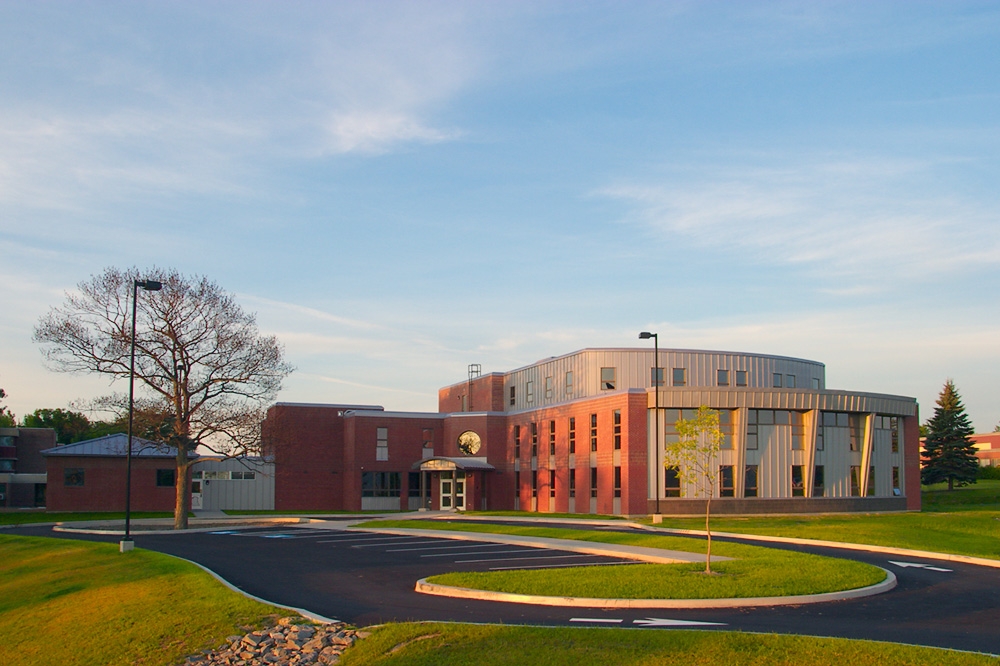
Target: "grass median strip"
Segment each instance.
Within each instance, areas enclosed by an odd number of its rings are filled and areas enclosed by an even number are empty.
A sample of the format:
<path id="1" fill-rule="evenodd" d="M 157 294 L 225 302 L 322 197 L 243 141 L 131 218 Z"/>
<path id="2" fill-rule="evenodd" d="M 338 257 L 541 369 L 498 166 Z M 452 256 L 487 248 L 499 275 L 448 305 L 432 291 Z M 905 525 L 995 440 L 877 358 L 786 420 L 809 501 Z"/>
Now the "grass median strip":
<path id="1" fill-rule="evenodd" d="M 866 587 L 883 581 L 886 574 L 880 569 L 863 563 L 756 546 L 716 542 L 713 546 L 713 553 L 735 559 L 712 564 L 718 575 L 705 576 L 703 563 L 685 564 L 637 564 L 588 567 L 583 571 L 572 568 L 481 572 L 456 572 L 430 577 L 427 582 L 475 589 L 531 595 L 637 599 L 706 599 L 745 598 L 818 594 Z M 533 527 L 440 521 L 375 521 L 367 526 L 421 528 L 555 538 L 703 553 L 705 544 L 700 540 L 681 537 L 540 527 Z"/>
<path id="2" fill-rule="evenodd" d="M 0 637 L 0 664 L 81 665 L 143 664 L 151 666 L 183 663 L 185 656 L 220 644 L 229 635 L 237 633 L 239 626 L 256 625 L 267 615 L 279 612 L 276 608 L 253 601 L 231 591 L 192 564 L 165 555 L 139 549 L 123 554 L 117 552 L 117 544 L 0 535 Z"/>
<path id="3" fill-rule="evenodd" d="M 687 666 L 752 665 L 869 666 L 976 666 L 996 663 L 995 659 L 986 656 L 937 649 L 876 642 L 826 638 L 749 634 L 734 632 L 673 630 L 659 631 L 592 628 L 548 628 L 511 626 L 407 623 L 383 625 L 344 655 L 341 666 L 462 666 L 472 663 L 481 666 L 516 664 L 544 664 L 548 666 L 578 666 L 582 664 L 615 664 L 621 666 L 650 666 L 654 664 L 681 663 Z"/>

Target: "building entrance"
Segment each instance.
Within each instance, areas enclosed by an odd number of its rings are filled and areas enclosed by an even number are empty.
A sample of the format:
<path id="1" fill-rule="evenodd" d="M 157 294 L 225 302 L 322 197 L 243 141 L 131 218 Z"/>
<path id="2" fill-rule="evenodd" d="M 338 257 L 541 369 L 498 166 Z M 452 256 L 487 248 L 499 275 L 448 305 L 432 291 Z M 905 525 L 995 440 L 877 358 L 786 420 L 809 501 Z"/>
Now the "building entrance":
<path id="1" fill-rule="evenodd" d="M 449 510 L 453 509 L 464 510 L 465 504 L 466 475 L 464 470 L 456 470 L 454 471 L 444 471 L 440 472 L 440 508 L 443 510 Z"/>

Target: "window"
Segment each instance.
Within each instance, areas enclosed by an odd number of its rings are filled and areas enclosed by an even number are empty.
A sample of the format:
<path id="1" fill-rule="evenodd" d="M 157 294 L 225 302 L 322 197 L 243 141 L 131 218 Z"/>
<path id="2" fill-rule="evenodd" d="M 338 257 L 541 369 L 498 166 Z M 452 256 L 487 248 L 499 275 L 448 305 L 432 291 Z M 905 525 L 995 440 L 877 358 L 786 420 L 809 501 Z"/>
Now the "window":
<path id="1" fill-rule="evenodd" d="M 860 466 L 850 466 L 850 495 L 855 497 L 860 496 Z"/>
<path id="2" fill-rule="evenodd" d="M 686 368 L 673 368 L 672 378 L 672 382 L 673 386 L 686 386 Z"/>
<path id="3" fill-rule="evenodd" d="M 174 487 L 175 483 L 175 469 L 171 468 L 167 469 L 156 469 L 156 487 Z"/>
<path id="4" fill-rule="evenodd" d="M 785 375 L 785 384 L 786 388 L 796 388 L 796 379 L 795 375 Z"/>
<path id="5" fill-rule="evenodd" d="M 614 469 L 614 497 L 619 499 L 622 495 L 622 484 L 621 467 L 617 465 Z"/>
<path id="6" fill-rule="evenodd" d="M 748 375 L 747 371 L 743 370 L 736 370 L 735 373 L 735 380 L 736 386 L 740 387 L 744 387 L 748 386 Z"/>
<path id="7" fill-rule="evenodd" d="M 793 450 L 801 450 L 804 446 L 805 435 L 804 414 L 800 412 L 793 411 L 788 413 L 792 439 L 791 446 Z"/>
<path id="8" fill-rule="evenodd" d="M 514 455 L 515 459 L 520 459 L 521 437 L 521 425 L 514 425 Z"/>
<path id="9" fill-rule="evenodd" d="M 573 387 L 574 381 L 573 372 L 568 370 L 565 374 L 565 391 L 567 395 L 573 395 L 574 385 Z"/>
<path id="10" fill-rule="evenodd" d="M 804 497 L 804 489 L 803 466 L 799 465 L 793 465 L 791 468 L 791 475 L 792 497 Z"/>
<path id="11" fill-rule="evenodd" d="M 874 496 L 876 493 L 876 480 L 875 469 L 874 465 L 869 467 L 868 479 L 867 496 Z"/>
<path id="12" fill-rule="evenodd" d="M 0 473 L 10 473 L 15 472 L 15 460 L 9 459 L 0 460 Z"/>
<path id="13" fill-rule="evenodd" d="M 901 494 L 900 472 L 898 466 L 892 466 L 892 494 L 895 496 L 900 496 Z"/>
<path id="14" fill-rule="evenodd" d="M 746 450 L 758 450 L 758 410 L 748 410 L 746 434 Z"/>
<path id="15" fill-rule="evenodd" d="M 772 384 L 774 388 L 782 388 L 782 377 L 781 373 L 773 373 L 773 384 Z"/>
<path id="16" fill-rule="evenodd" d="M 553 419 L 553 421 L 549 421 L 549 455 L 551 456 L 555 455 L 556 451 L 556 423 Z"/>
<path id="17" fill-rule="evenodd" d="M 516 386 L 509 386 L 509 405 L 514 406 L 516 401 Z"/>
<path id="18" fill-rule="evenodd" d="M 681 497 L 681 486 L 679 472 L 677 468 L 673 467 L 669 467 L 664 469 L 664 497 Z"/>
<path id="19" fill-rule="evenodd" d="M 717 386 L 729 386 L 729 370 L 725 369 L 718 369 L 717 372 Z"/>
<path id="20" fill-rule="evenodd" d="M 748 465 L 745 467 L 744 482 L 744 497 L 758 497 L 758 465 Z"/>
<path id="21" fill-rule="evenodd" d="M 527 381 L 526 384 L 525 399 L 527 404 L 532 404 L 534 399 L 534 394 L 533 381 Z"/>
<path id="22" fill-rule="evenodd" d="M 387 461 L 389 457 L 388 453 L 387 428 L 377 428 L 376 455 L 376 461 Z"/>
<path id="23" fill-rule="evenodd" d="M 819 390 L 820 388 L 820 379 L 815 377 L 811 379 L 812 388 L 815 390 Z"/>
<path id="24" fill-rule="evenodd" d="M 734 482 L 733 465 L 721 465 L 719 469 L 719 493 L 720 497 L 734 497 Z"/>
<path id="25" fill-rule="evenodd" d="M 575 417 L 571 417 L 570 416 L 568 426 L 569 453 L 575 453 L 576 446 L 575 427 Z"/>
<path id="26" fill-rule="evenodd" d="M 612 367 L 601 367 L 601 390 L 614 390 L 616 387 L 616 368 Z"/>
<path id="27" fill-rule="evenodd" d="M 362 472 L 362 497 L 401 497 L 400 472 Z"/>
<path id="28" fill-rule="evenodd" d="M 597 498 L 598 492 L 597 486 L 598 480 L 598 472 L 597 468 L 590 468 L 590 494 L 591 498 Z"/>
<path id="29" fill-rule="evenodd" d="M 531 450 L 531 457 L 537 457 L 538 453 L 538 423 L 532 422 L 530 426 L 530 430 L 531 434 L 530 438 Z"/>
<path id="30" fill-rule="evenodd" d="M 64 471 L 64 485 L 71 487 L 81 487 L 85 485 L 85 471 L 81 468 L 66 468 Z"/>
<path id="31" fill-rule="evenodd" d="M 198 494 L 202 493 L 202 481 L 192 481 L 191 486 L 191 494 Z"/>
<path id="32" fill-rule="evenodd" d="M 423 447 L 433 447 L 433 429 L 429 428 L 423 428 L 422 433 Z"/>
<path id="33" fill-rule="evenodd" d="M 622 434 L 622 427 L 621 410 L 613 410 L 613 434 L 614 450 L 621 450 Z"/>
<path id="34" fill-rule="evenodd" d="M 556 498 L 556 470 L 550 470 L 549 476 L 550 498 Z"/>
<path id="35" fill-rule="evenodd" d="M 520 496 L 521 485 L 520 480 L 520 472 L 515 470 L 514 477 L 515 492 L 514 494 L 515 500 L 519 500 Z"/>
<path id="36" fill-rule="evenodd" d="M 816 465 L 814 468 L 814 476 L 812 497 L 822 497 L 825 493 L 825 473 L 824 466 L 820 465 Z"/>
<path id="37" fill-rule="evenodd" d="M 464 394 L 460 396 L 460 411 L 465 412 L 469 411 L 468 408 L 468 396 Z"/>
<path id="38" fill-rule="evenodd" d="M 722 435 L 722 440 L 719 446 L 723 449 L 731 449 L 733 445 L 733 423 L 732 412 L 729 410 L 718 410 L 720 431 Z"/>
<path id="39" fill-rule="evenodd" d="M 655 387 L 665 386 L 664 375 L 664 368 L 660 367 L 655 367 L 650 369 L 651 375 L 651 385 Z"/>
<path id="40" fill-rule="evenodd" d="M 598 443 L 597 438 L 597 414 L 590 414 L 590 449 L 592 452 L 596 452 Z"/>
<path id="41" fill-rule="evenodd" d="M 420 472 L 408 472 L 408 497 L 413 498 L 418 498 L 421 496 L 420 485 Z"/>
<path id="42" fill-rule="evenodd" d="M 538 491 L 538 487 L 537 470 L 532 470 L 531 475 L 532 497 L 537 499 Z"/>
<path id="43" fill-rule="evenodd" d="M 850 451 L 856 451 L 860 450 L 864 435 L 864 416 L 860 414 L 851 414 L 849 419 L 850 425 Z"/>
<path id="44" fill-rule="evenodd" d="M 570 468 L 569 473 L 569 498 L 575 498 L 576 494 L 576 470 Z"/>

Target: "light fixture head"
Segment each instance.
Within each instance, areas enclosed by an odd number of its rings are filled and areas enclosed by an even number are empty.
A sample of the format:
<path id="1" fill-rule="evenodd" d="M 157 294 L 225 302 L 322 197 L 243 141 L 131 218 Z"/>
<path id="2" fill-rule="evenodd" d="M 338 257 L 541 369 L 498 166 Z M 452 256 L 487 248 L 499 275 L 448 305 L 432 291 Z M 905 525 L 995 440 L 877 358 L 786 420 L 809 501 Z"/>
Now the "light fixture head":
<path id="1" fill-rule="evenodd" d="M 137 285 L 143 289 L 147 291 L 158 291 L 162 289 L 162 283 L 158 281 L 150 280 L 143 281 L 137 281 Z"/>
<path id="2" fill-rule="evenodd" d="M 656 337 L 656 334 L 654 333 L 644 331 L 639 333 L 639 339 L 648 339 Z"/>

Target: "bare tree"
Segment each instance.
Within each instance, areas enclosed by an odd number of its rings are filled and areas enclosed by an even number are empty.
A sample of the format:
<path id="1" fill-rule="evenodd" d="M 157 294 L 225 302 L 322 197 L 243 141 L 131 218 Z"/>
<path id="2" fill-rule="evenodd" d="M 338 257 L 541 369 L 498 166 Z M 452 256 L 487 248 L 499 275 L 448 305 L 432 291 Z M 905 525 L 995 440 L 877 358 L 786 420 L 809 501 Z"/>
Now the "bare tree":
<path id="1" fill-rule="evenodd" d="M 174 528 L 186 529 L 190 501 L 186 483 L 192 458 L 188 455 L 200 446 L 228 456 L 260 453 L 260 426 L 266 405 L 274 399 L 283 379 L 294 369 L 283 360 L 283 348 L 274 336 L 261 336 L 253 314 L 245 313 L 230 295 L 205 277 L 181 275 L 178 271 L 154 268 L 146 271 L 109 269 L 80 284 L 78 293 L 67 294 L 65 302 L 42 317 L 34 333 L 51 368 L 61 372 L 106 374 L 115 380 L 129 380 L 132 298 L 136 283 L 151 279 L 163 283 L 160 291 L 140 292 L 137 302 L 135 377 L 146 411 L 163 415 L 155 430 L 164 442 L 176 448 L 176 494 Z M 107 399 L 110 404 L 128 399 L 116 395 Z"/>
<path id="2" fill-rule="evenodd" d="M 707 542 L 705 573 L 711 574 L 710 562 L 711 556 L 710 508 L 716 485 L 717 466 L 716 462 L 723 438 L 719 423 L 719 412 L 702 405 L 693 419 L 680 419 L 675 426 L 680 440 L 666 445 L 664 458 L 666 467 L 677 469 L 679 477 L 690 487 L 701 488 L 706 496 L 705 523 Z"/>

